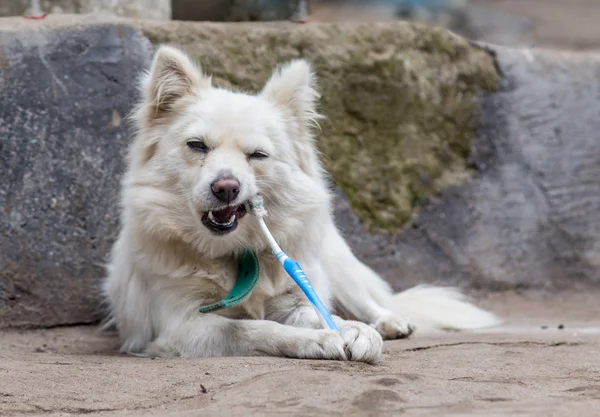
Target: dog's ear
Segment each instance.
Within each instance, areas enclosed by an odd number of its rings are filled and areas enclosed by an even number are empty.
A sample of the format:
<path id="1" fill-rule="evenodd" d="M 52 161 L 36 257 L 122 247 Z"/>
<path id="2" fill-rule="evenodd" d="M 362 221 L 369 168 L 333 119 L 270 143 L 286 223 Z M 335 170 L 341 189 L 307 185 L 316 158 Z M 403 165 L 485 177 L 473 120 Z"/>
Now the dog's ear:
<path id="1" fill-rule="evenodd" d="M 260 94 L 273 102 L 289 110 L 294 117 L 304 122 L 313 122 L 319 117 L 316 111 L 316 103 L 319 97 L 316 87 L 316 78 L 308 62 L 301 60 L 294 60 L 276 69 Z"/>
<path id="2" fill-rule="evenodd" d="M 321 118 L 316 109 L 317 102 L 319 95 L 316 89 L 316 78 L 309 64 L 303 60 L 294 60 L 278 68 L 266 84 L 260 95 L 283 108 L 299 121 L 300 134 L 295 136 L 294 144 L 301 169 L 311 176 L 319 177 L 321 172 L 320 165 L 312 136 L 309 132 L 311 125 L 316 125 L 317 120 Z"/>
<path id="3" fill-rule="evenodd" d="M 203 75 L 201 69 L 185 54 L 176 48 L 162 45 L 156 52 L 149 73 L 145 79 L 143 85 L 146 106 L 149 112 L 147 115 L 152 118 L 161 118 L 168 114 L 175 103 L 182 98 L 193 94 L 199 89 L 211 87 L 211 78 Z"/>

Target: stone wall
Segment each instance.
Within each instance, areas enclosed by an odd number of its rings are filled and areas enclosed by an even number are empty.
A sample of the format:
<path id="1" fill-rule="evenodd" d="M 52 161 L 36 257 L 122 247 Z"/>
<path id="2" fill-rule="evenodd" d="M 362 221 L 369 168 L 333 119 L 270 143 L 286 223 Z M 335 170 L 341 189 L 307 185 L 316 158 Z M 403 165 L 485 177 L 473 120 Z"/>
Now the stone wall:
<path id="1" fill-rule="evenodd" d="M 104 261 L 118 230 L 118 190 L 128 136 L 124 119 L 131 109 L 136 95 L 135 76 L 149 61 L 151 46 L 148 40 L 131 27 L 119 25 L 91 25 L 84 28 L 66 27 L 60 29 L 6 30 L 12 19 L 0 19 L 0 173 L 0 305 L 0 326 L 50 325 L 98 320 L 101 313 L 99 281 L 104 274 Z"/>

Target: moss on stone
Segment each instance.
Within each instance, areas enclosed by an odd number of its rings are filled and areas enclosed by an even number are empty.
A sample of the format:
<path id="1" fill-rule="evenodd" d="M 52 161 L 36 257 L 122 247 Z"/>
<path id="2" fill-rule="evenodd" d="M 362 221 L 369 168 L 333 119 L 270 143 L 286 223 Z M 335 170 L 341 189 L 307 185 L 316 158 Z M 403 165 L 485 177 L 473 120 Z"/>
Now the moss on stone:
<path id="1" fill-rule="evenodd" d="M 425 199 L 436 196 L 447 186 L 461 183 L 470 176 L 466 161 L 474 134 L 475 99 L 480 91 L 494 91 L 499 79 L 492 57 L 445 30 L 404 23 L 368 25 L 338 25 L 314 24 L 303 26 L 285 25 L 219 24 L 171 22 L 158 24 L 146 23 L 142 29 L 154 44 L 167 43 L 180 46 L 197 59 L 213 76 L 216 83 L 253 92 L 260 89 L 275 66 L 290 59 L 302 57 L 310 61 L 318 72 L 321 94 L 321 111 L 327 118 L 321 125 L 319 144 L 324 163 L 335 181 L 349 199 L 356 214 L 371 231 L 397 232 L 409 221 Z"/>

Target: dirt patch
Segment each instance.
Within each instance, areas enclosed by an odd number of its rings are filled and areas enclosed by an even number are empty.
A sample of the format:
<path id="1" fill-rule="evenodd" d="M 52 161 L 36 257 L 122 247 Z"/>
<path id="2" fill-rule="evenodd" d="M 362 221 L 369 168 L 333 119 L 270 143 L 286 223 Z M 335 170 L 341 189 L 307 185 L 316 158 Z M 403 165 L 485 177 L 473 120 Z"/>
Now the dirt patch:
<path id="1" fill-rule="evenodd" d="M 500 313 L 511 312 L 504 327 L 476 333 L 446 333 L 416 336 L 408 340 L 386 343 L 383 361 L 375 366 L 358 363 L 263 358 L 145 359 L 116 354 L 117 344 L 113 335 L 100 335 L 90 327 L 0 333 L 0 412 L 3 416 L 84 414 L 92 416 L 215 416 L 227 414 L 232 416 L 284 414 L 289 415 L 378 415 L 396 413 L 412 416 L 431 415 L 483 415 L 507 415 L 540 416 L 585 415 L 600 406 L 600 370 L 596 355 L 600 347 L 600 310 L 597 294 L 566 295 L 550 299 L 506 295 L 487 298 L 484 302 Z"/>

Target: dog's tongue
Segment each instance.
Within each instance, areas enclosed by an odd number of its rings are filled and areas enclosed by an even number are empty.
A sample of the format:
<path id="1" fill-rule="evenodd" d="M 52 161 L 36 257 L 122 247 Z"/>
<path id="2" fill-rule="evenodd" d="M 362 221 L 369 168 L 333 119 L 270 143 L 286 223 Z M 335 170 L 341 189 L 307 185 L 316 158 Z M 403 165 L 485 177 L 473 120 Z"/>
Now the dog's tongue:
<path id="1" fill-rule="evenodd" d="M 235 207 L 229 207 L 224 209 L 212 212 L 213 215 L 215 220 L 220 223 L 227 223 L 233 214 L 236 212 L 237 208 Z"/>

